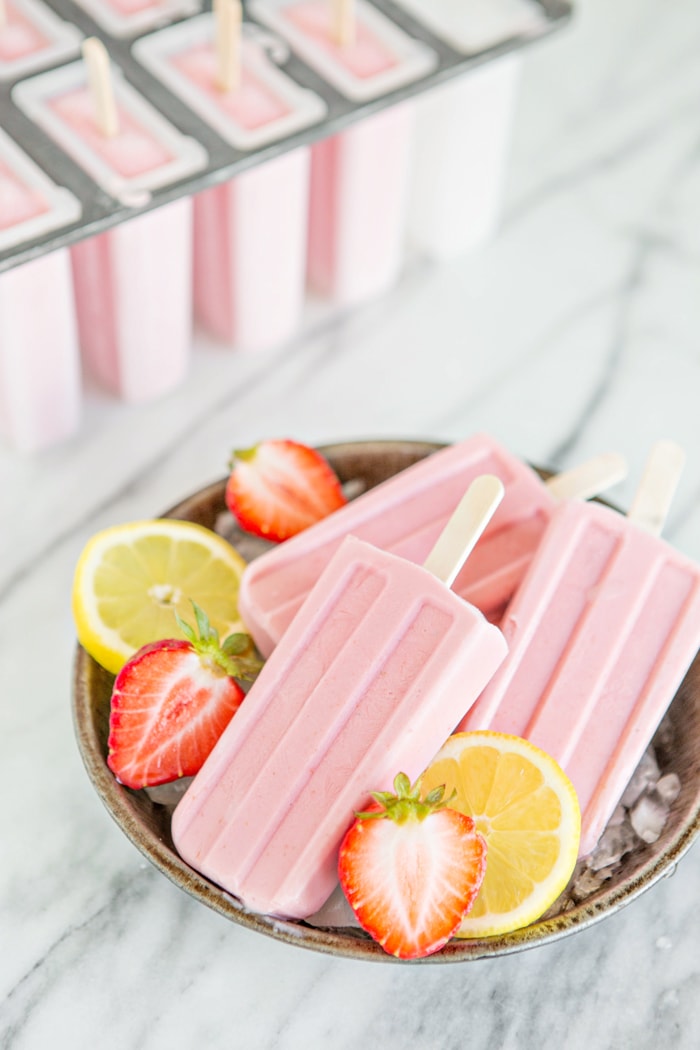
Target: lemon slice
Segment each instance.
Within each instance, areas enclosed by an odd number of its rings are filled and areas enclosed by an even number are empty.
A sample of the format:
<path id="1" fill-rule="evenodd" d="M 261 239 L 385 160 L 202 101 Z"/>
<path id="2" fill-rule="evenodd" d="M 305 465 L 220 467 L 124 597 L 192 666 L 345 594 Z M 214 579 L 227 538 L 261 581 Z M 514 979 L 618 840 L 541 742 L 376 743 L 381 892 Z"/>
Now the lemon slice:
<path id="1" fill-rule="evenodd" d="M 462 937 L 493 936 L 521 928 L 539 918 L 564 890 L 576 863 L 580 836 L 580 809 L 574 786 L 552 757 L 525 740 L 505 734 L 487 731 L 456 734 L 449 738 L 421 779 L 422 795 L 445 783 L 447 796 L 456 791 L 451 807 L 471 816 L 487 841 L 487 871 L 478 896 L 456 935 Z"/>
<path id="2" fill-rule="evenodd" d="M 77 563 L 72 590 L 72 607 L 79 641 L 92 657 L 114 675 L 143 644 L 160 639 L 182 637 L 175 618 L 175 611 L 187 622 L 193 622 L 192 600 L 202 607 L 222 639 L 232 632 L 245 630 L 238 614 L 238 589 L 245 562 L 229 543 L 205 527 L 173 519 L 153 519 L 116 526 L 99 532 L 88 541 Z"/>

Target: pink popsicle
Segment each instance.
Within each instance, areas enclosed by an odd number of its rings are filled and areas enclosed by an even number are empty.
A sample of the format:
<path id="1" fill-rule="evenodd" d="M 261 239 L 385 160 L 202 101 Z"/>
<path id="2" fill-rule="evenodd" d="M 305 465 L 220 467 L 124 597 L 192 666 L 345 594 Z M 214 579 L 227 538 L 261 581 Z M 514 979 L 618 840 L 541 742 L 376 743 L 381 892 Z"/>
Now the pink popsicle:
<path id="1" fill-rule="evenodd" d="M 192 326 L 191 253 L 191 200 L 181 199 L 73 246 L 71 255 L 81 349 L 88 370 L 110 391 L 131 402 L 149 401 L 174 389 L 184 378 L 190 361 Z M 178 180 L 204 167 L 207 155 L 199 144 L 185 138 L 158 113 L 115 71 L 108 77 L 115 118 L 114 134 L 108 134 L 100 121 L 95 99 L 88 87 L 85 63 L 79 62 L 21 83 L 14 91 L 18 102 L 109 194 L 128 203 L 148 204 L 152 189 Z"/>
<path id="2" fill-rule="evenodd" d="M 364 120 L 312 147 L 312 161 L 308 272 L 310 286 L 326 298 L 345 307 L 382 294 L 398 280 L 403 262 L 415 106 L 406 102 Z M 407 35 L 375 8 L 359 0 L 354 8 L 353 32 L 348 40 L 339 42 L 329 0 L 251 0 L 250 9 L 253 15 L 281 34 L 309 65 L 346 97 L 358 101 L 380 97 L 405 84 L 425 76 L 435 65 L 438 57 L 424 45 Z"/>
<path id="3" fill-rule="evenodd" d="M 186 15 L 191 15 L 199 11 L 201 6 L 198 0 L 75 0 L 79 7 L 83 8 L 94 21 L 114 37 L 132 36 Z"/>
<path id="4" fill-rule="evenodd" d="M 362 79 L 375 77 L 397 66 L 400 60 L 392 50 L 374 34 L 362 19 L 357 20 L 354 34 L 350 43 L 339 43 L 334 36 L 332 4 L 326 0 L 301 0 L 301 2 L 288 5 L 285 10 L 285 15 L 289 22 L 335 62 L 344 67 L 354 76 Z"/>
<path id="5" fill-rule="evenodd" d="M 212 105 L 220 109 L 242 128 L 248 130 L 257 129 L 286 117 L 291 112 L 289 103 L 277 94 L 246 65 L 242 66 L 240 84 L 232 91 L 222 91 L 217 85 L 217 60 L 213 40 L 194 45 L 190 50 L 173 55 L 172 64 L 187 81 L 196 86 L 207 98 Z"/>
<path id="6" fill-rule="evenodd" d="M 282 344 L 297 332 L 301 324 L 304 302 L 309 172 L 309 150 L 300 147 L 218 186 L 198 194 L 194 199 L 194 295 L 196 316 L 209 331 L 223 341 L 243 350 L 262 350 Z"/>
<path id="7" fill-rule="evenodd" d="M 220 185 L 197 194 L 194 199 L 194 301 L 196 318 L 216 337 L 238 349 L 257 350 L 279 345 L 293 336 L 300 327 L 304 308 L 310 151 L 303 146 L 268 161 Z M 240 38 L 240 27 L 234 22 L 232 65 L 237 73 L 232 88 L 222 88 L 222 71 L 216 45 L 217 33 L 225 34 L 226 7 L 221 7 L 217 17 L 207 14 L 138 42 L 135 56 L 219 134 L 240 152 L 270 144 L 320 120 L 327 110 L 319 96 L 302 88 L 281 72 L 254 39 Z"/>
<path id="8" fill-rule="evenodd" d="M 35 217 L 46 213 L 49 209 L 49 204 L 37 188 L 31 187 L 21 180 L 18 174 L 11 169 L 8 165 L 0 161 L 0 229 L 5 230 L 19 223 L 24 223 Z"/>
<path id="9" fill-rule="evenodd" d="M 499 476 L 505 487 L 505 496 L 478 545 L 457 578 L 454 591 L 477 606 L 490 619 L 496 621 L 526 569 L 556 502 L 553 493 L 532 469 L 488 435 L 477 434 L 460 443 L 437 452 L 366 493 L 322 521 L 256 559 L 244 570 L 239 597 L 241 615 L 262 654 L 268 655 L 281 638 L 316 579 L 344 537 L 350 534 L 418 564 L 422 563 L 467 486 L 482 472 Z M 584 493 L 590 495 L 609 484 L 624 476 L 624 466 L 613 457 L 614 473 L 598 475 L 600 486 L 594 485 Z"/>
<path id="10" fill-rule="evenodd" d="M 303 607 L 173 815 L 173 840 L 183 859 L 257 911 L 288 917 L 305 917 L 318 910 L 336 885 L 337 848 L 357 809 L 366 804 L 370 791 L 389 788 L 398 770 L 415 779 L 506 654 L 503 636 L 473 607 L 455 596 L 443 582 L 443 556 L 433 551 L 430 571 L 348 536 L 327 567 Z"/>
<path id="11" fill-rule="evenodd" d="M 103 387 L 130 403 L 148 402 L 167 393 L 181 384 L 188 372 L 191 350 L 192 313 L 191 264 L 191 200 L 182 199 L 124 223 L 110 231 L 79 242 L 70 250 L 82 354 L 89 371 Z"/>
<path id="12" fill-rule="evenodd" d="M 0 22 L 0 79 L 13 79 L 73 56 L 78 52 L 81 35 L 76 28 L 58 17 L 42 0 L 3 0 L 3 16 Z"/>
<path id="13" fill-rule="evenodd" d="M 132 403 L 149 401 L 177 387 L 186 376 L 190 355 L 192 319 L 190 268 L 192 207 L 190 200 L 179 200 L 157 211 L 131 220 L 115 229 L 83 241 L 71 249 L 78 322 L 82 352 L 90 371 L 107 389 Z M 109 138 L 96 126 L 93 101 L 85 87 L 52 98 L 49 108 L 111 169 L 128 181 L 173 162 L 173 153 L 144 127 L 124 106 L 117 105 L 119 131 Z"/>
<path id="14" fill-rule="evenodd" d="M 663 715 L 700 647 L 700 567 L 624 516 L 601 505 L 570 500 L 555 511 L 526 576 L 507 611 L 502 624 L 510 654 L 480 698 L 463 719 L 459 730 L 492 729 L 524 736 L 551 754 L 568 774 L 578 792 L 582 813 L 581 855 L 592 851 Z"/>
<path id="15" fill-rule="evenodd" d="M 0 429 L 11 445 L 21 451 L 31 452 L 44 448 L 73 434 L 79 425 L 82 398 L 78 347 L 69 258 L 67 250 L 59 249 L 18 266 L 0 275 Z M 66 191 L 54 185 L 12 141 L 0 132 L 0 249 L 8 249 L 76 221 L 80 215 L 80 204 Z"/>
<path id="16" fill-rule="evenodd" d="M 45 34 L 10 0 L 5 0 L 4 9 L 4 23 L 0 28 L 0 63 L 12 62 L 47 47 L 49 42 Z"/>
<path id="17" fill-rule="evenodd" d="M 314 145 L 312 151 L 308 270 L 309 287 L 340 306 L 350 306 L 383 294 L 395 284 L 400 275 L 404 257 L 405 231 L 415 111 L 413 103 L 405 103 L 384 111 Z"/>
<path id="18" fill-rule="evenodd" d="M 118 132 L 109 138 L 100 129 L 96 122 L 94 102 L 87 87 L 83 86 L 58 95 L 48 101 L 49 108 L 84 144 L 91 151 L 116 173 L 128 180 L 150 172 L 173 161 L 173 155 L 162 142 L 158 141 L 123 104 L 117 102 Z"/>

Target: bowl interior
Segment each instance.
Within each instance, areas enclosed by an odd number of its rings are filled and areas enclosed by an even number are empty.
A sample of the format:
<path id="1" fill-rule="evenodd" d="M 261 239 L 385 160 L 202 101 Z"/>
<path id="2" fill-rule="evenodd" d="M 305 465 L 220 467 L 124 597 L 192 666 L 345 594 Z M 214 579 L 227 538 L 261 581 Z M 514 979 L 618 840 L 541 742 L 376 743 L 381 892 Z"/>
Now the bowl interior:
<path id="1" fill-rule="evenodd" d="M 232 921 L 297 946 L 341 956 L 396 963 L 374 941 L 357 929 L 321 929 L 302 922 L 286 922 L 249 912 L 237 900 L 187 866 L 175 851 L 170 832 L 171 807 L 156 803 L 143 791 L 133 791 L 118 784 L 106 765 L 109 712 L 113 678 L 78 645 L 74 673 L 73 714 L 78 745 L 92 784 L 113 818 L 142 853 L 182 889 Z M 672 746 L 656 749 L 662 772 L 673 771 L 680 777 L 681 788 L 660 838 L 654 844 L 640 844 L 623 858 L 612 876 L 590 895 L 561 913 L 541 920 L 520 931 L 496 937 L 471 940 L 453 940 L 441 952 L 412 964 L 454 962 L 505 954 L 552 941 L 599 921 L 636 897 L 674 867 L 700 830 L 700 659 L 698 655 L 669 709 Z M 367 441 L 328 446 L 321 449 L 343 481 L 370 488 L 441 447 L 431 443 L 404 441 Z M 193 521 L 226 534 L 250 559 L 257 551 L 254 542 L 236 530 L 224 502 L 225 479 L 199 491 L 167 512 L 168 516 Z"/>

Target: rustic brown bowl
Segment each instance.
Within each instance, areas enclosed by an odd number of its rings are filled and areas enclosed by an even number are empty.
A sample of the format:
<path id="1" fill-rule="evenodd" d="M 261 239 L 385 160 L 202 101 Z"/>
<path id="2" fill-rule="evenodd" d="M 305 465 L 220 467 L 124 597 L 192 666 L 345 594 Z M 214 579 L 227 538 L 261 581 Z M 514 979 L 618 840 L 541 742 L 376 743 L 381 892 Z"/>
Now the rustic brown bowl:
<path id="1" fill-rule="evenodd" d="M 282 921 L 247 912 L 236 899 L 183 863 L 174 848 L 170 832 L 170 808 L 153 802 L 145 792 L 132 791 L 118 784 L 106 765 L 108 722 L 113 677 L 78 646 L 75 663 L 73 713 L 79 749 L 95 789 L 115 821 L 138 848 L 160 870 L 185 891 L 230 920 L 289 944 L 338 956 L 377 961 L 396 961 L 359 929 L 319 929 L 302 922 Z M 671 871 L 700 831 L 700 654 L 690 669 L 669 710 L 672 723 L 677 729 L 673 753 L 660 756 L 663 771 L 676 771 L 683 785 L 661 836 L 653 845 L 640 845 L 623 859 L 615 875 L 593 894 L 562 914 L 541 920 L 524 929 L 506 935 L 472 940 L 454 940 L 438 953 L 418 962 L 449 963 L 503 955 L 551 942 L 589 926 L 620 909 Z M 360 479 L 369 488 L 441 447 L 437 444 L 407 441 L 369 441 L 328 446 L 321 449 L 344 483 Z M 226 523 L 223 480 L 200 491 L 167 512 L 170 517 L 189 520 L 214 529 Z"/>

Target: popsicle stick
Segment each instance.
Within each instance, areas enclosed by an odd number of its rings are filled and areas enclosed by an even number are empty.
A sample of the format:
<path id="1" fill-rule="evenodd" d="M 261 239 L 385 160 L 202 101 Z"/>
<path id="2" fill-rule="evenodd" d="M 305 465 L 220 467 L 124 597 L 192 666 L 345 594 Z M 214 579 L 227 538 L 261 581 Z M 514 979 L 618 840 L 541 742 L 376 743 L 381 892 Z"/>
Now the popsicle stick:
<path id="1" fill-rule="evenodd" d="M 217 86 L 222 92 L 233 92 L 240 86 L 241 74 L 241 41 L 242 7 L 240 0 L 214 0 L 214 11 L 216 28 Z"/>
<path id="2" fill-rule="evenodd" d="M 4 28 L 7 23 L 7 12 L 6 7 L 5 0 L 0 0 L 0 29 Z"/>
<path id="3" fill-rule="evenodd" d="M 449 587 L 451 586 L 503 497 L 505 488 L 498 477 L 486 474 L 478 477 L 471 484 L 447 523 L 433 548 L 424 563 L 424 567 Z"/>
<path id="4" fill-rule="evenodd" d="M 355 0 L 330 0 L 332 7 L 332 24 L 333 38 L 339 47 L 349 46 L 355 42 L 356 30 Z"/>
<path id="5" fill-rule="evenodd" d="M 544 483 L 554 498 L 562 500 L 572 498 L 587 499 L 604 491 L 627 476 L 628 466 L 624 457 L 616 453 L 603 453 L 588 460 L 571 469 L 555 475 Z"/>
<path id="6" fill-rule="evenodd" d="M 655 444 L 647 461 L 644 472 L 628 514 L 628 519 L 632 521 L 639 527 L 656 536 L 660 535 L 666 520 L 677 485 L 685 463 L 685 452 L 677 443 L 665 439 Z"/>
<path id="7" fill-rule="evenodd" d="M 84 39 L 82 53 L 87 69 L 88 84 L 94 107 L 96 123 L 104 136 L 111 138 L 119 133 L 119 119 L 114 97 L 109 56 L 103 43 L 95 37 Z"/>

